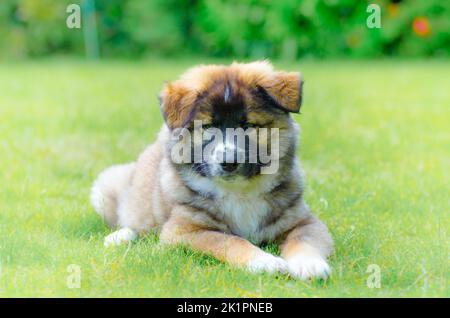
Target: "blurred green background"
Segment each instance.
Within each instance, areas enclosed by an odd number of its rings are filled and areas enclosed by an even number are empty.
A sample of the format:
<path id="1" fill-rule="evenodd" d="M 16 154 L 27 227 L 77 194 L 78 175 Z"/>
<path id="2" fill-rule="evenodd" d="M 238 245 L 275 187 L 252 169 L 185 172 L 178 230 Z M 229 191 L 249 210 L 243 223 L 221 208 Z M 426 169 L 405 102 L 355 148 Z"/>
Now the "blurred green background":
<path id="1" fill-rule="evenodd" d="M 378 58 L 384 56 L 423 57 L 448 57 L 450 53 L 450 1 L 434 0 L 363 1 L 359 0 L 281 0 L 275 1 L 261 0 L 91 0 L 0 0 L 0 57 L 17 59 L 55 55 L 85 56 L 87 36 L 98 43 L 101 58 L 134 58 L 159 55 L 171 57 L 193 55 L 215 57 L 252 58 L 268 58 L 291 60 L 308 57 L 321 58 Z M 66 8 L 71 2 L 82 6 L 82 29 L 71 29 L 66 26 Z M 377 3 L 381 9 L 381 29 L 369 29 L 365 23 L 370 14 L 366 10 L 369 3 Z M 91 12 L 96 19 L 96 32 L 88 22 Z"/>

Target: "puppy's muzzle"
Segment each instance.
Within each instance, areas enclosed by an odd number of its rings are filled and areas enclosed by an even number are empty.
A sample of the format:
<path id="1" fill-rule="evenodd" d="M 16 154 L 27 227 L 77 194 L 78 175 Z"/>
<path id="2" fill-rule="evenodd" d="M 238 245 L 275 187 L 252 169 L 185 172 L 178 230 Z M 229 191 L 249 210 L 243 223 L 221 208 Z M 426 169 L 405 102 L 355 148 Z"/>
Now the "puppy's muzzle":
<path id="1" fill-rule="evenodd" d="M 239 164 L 237 163 L 230 163 L 224 162 L 220 164 L 221 167 L 224 172 L 230 173 L 236 170 L 237 169 Z"/>

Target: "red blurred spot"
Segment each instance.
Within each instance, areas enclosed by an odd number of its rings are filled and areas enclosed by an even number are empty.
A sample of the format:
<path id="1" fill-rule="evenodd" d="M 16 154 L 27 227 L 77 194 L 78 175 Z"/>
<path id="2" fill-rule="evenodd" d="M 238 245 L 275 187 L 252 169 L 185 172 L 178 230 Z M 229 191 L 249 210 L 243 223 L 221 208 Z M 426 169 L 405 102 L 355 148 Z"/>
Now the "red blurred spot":
<path id="1" fill-rule="evenodd" d="M 413 21 L 412 28 L 413 26 L 413 31 L 414 31 L 416 35 L 423 37 L 428 36 L 431 32 L 431 31 L 428 19 L 424 17 L 416 17 Z"/>

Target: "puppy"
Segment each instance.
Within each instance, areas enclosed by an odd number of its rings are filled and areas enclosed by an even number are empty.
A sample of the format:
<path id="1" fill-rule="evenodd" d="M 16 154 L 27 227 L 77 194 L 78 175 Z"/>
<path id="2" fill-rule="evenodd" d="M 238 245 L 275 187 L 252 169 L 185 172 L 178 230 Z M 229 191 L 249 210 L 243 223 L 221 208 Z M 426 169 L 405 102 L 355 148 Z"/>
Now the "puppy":
<path id="1" fill-rule="evenodd" d="M 303 179 L 296 155 L 299 127 L 289 114 L 299 112 L 302 95 L 302 80 L 299 73 L 275 71 L 267 60 L 244 64 L 196 66 L 188 71 L 178 80 L 165 85 L 160 97 L 160 105 L 165 121 L 156 141 L 143 152 L 136 162 L 109 167 L 99 175 L 91 190 L 91 201 L 96 210 L 112 228 L 119 228 L 105 238 L 105 246 L 127 243 L 152 230 L 158 231 L 162 244 L 182 244 L 211 255 L 222 261 L 256 272 L 286 273 L 298 279 L 326 278 L 331 271 L 326 259 L 333 251 L 333 242 L 326 226 L 312 214 L 303 199 Z M 265 252 L 257 246 L 264 242 L 280 243 L 281 257 Z M 228 129 L 244 131 L 246 143 L 239 145 L 234 138 L 228 138 Z M 258 151 L 264 147 L 271 156 L 264 158 Z M 208 156 L 203 152 L 209 147 Z M 219 134 L 205 133 L 213 131 Z"/>

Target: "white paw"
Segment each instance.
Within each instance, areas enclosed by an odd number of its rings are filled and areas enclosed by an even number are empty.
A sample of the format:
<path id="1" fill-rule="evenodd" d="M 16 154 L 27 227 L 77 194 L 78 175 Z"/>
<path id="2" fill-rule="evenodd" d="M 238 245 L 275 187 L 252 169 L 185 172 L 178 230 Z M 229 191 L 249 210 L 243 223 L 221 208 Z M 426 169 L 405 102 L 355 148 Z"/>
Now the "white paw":
<path id="1" fill-rule="evenodd" d="M 324 258 L 318 254 L 306 253 L 302 253 L 293 257 L 287 261 L 289 272 L 290 275 L 297 279 L 306 280 L 312 278 L 318 278 L 325 279 L 331 274 L 331 269 Z"/>
<path id="2" fill-rule="evenodd" d="M 247 265 L 247 269 L 252 272 L 261 272 L 274 273 L 278 272 L 283 273 L 288 273 L 288 268 L 287 264 L 285 260 L 281 258 L 268 253 L 264 253 L 256 257 L 250 261 Z"/>
<path id="3" fill-rule="evenodd" d="M 137 238 L 138 236 L 137 232 L 134 231 L 128 228 L 123 228 L 112 233 L 105 237 L 104 242 L 104 246 L 107 247 L 112 246 L 116 246 L 122 244 L 126 244 Z"/>

